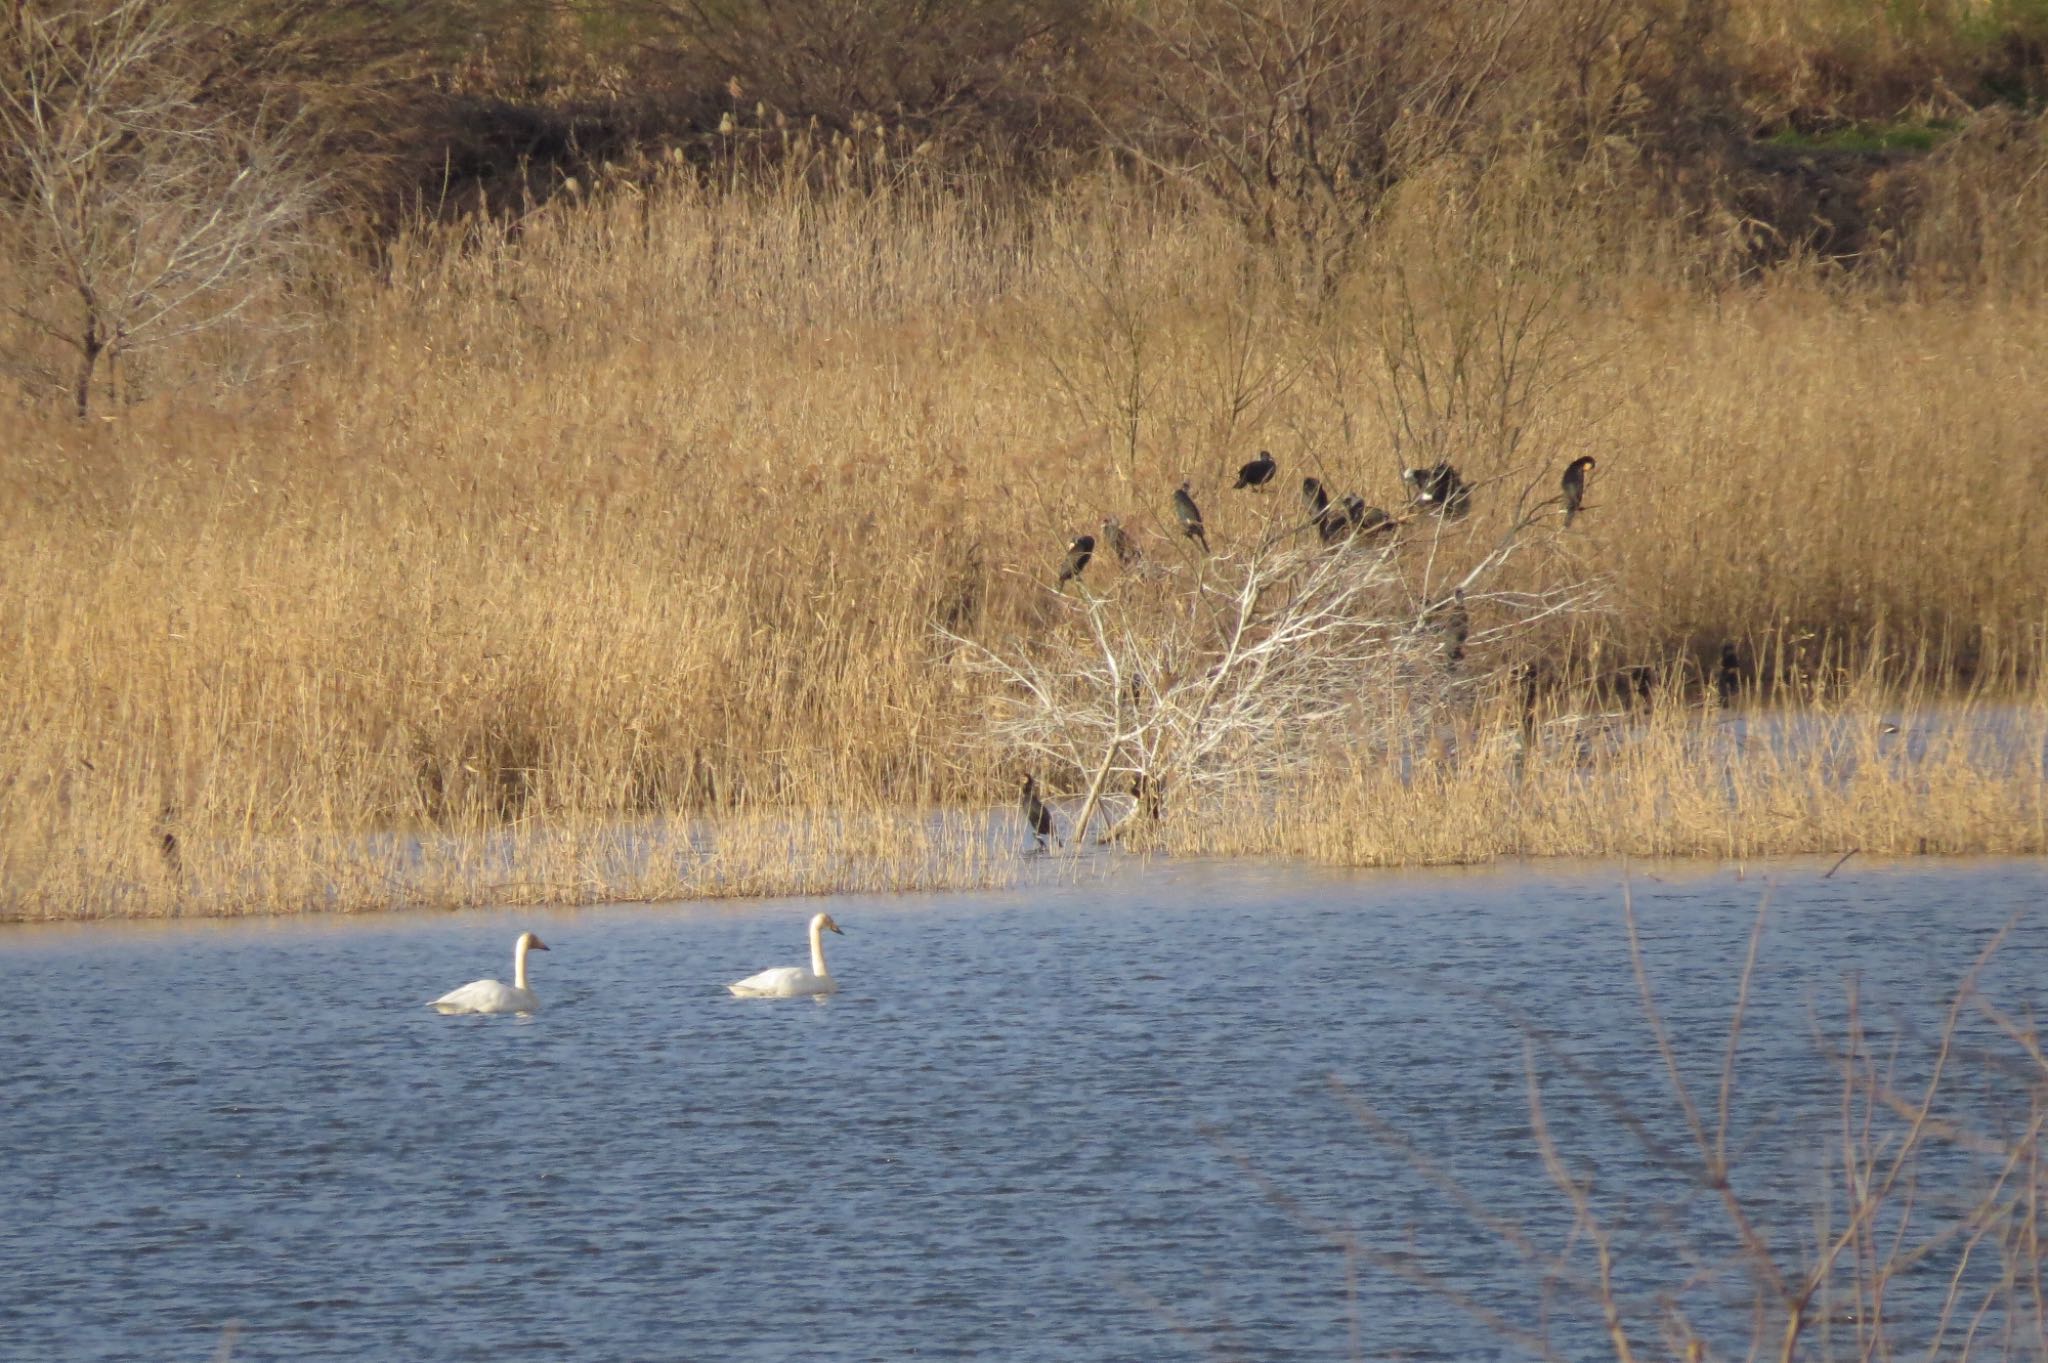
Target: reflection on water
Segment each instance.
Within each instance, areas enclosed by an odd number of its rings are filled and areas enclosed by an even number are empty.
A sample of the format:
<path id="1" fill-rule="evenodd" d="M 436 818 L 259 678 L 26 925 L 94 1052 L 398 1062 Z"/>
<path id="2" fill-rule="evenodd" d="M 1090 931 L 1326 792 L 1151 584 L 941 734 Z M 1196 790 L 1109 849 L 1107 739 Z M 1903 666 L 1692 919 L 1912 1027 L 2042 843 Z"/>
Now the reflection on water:
<path id="1" fill-rule="evenodd" d="M 1009 893 L 830 900 L 840 995 L 826 1002 L 734 1000 L 723 982 L 804 957 L 803 923 L 818 901 L 0 934 L 0 1132 L 0 1340 L 10 1358 L 203 1359 L 235 1319 L 237 1358 L 966 1358 L 1485 1358 L 1521 1351 L 1402 1274 L 1453 1284 L 1521 1328 L 1544 1311 L 1538 1278 L 1359 1119 L 1359 1103 L 1417 1142 L 1484 1207 L 1557 1245 L 1571 1215 L 1542 1169 L 1528 1119 L 1523 1027 L 1540 1029 L 1554 1135 L 1611 1213 L 1667 1202 L 1672 1178 L 1563 1067 L 1576 1067 L 1646 1114 L 1664 1139 L 1682 1135 L 1639 1020 L 1611 866 L 1398 874 L 1179 864 Z M 1825 861 L 1781 866 L 1735 1090 L 1743 1185 L 1786 1246 L 1807 1243 L 1839 1091 L 1814 1036 L 1839 1024 L 1846 975 L 1859 978 L 1865 1022 L 1915 1049 L 1938 1032 L 1948 993 L 2001 923 L 2022 915 L 1984 984 L 2010 1008 L 2039 1010 L 2048 969 L 2041 863 L 1863 863 L 1827 880 Z M 1763 875 L 1684 870 L 1636 872 L 1646 955 L 1675 1038 L 1709 1092 Z M 513 935 L 530 925 L 554 948 L 532 964 L 545 1011 L 530 1019 L 442 1018 L 421 1005 L 455 983 L 507 971 Z M 1630 1272 L 1676 1282 L 1678 1236 L 1631 1241 Z M 1565 1357 L 1599 1355 L 1598 1321 L 1561 1306 L 1551 1322 Z M 1332 1230 L 1350 1234 L 1383 1263 L 1349 1260 Z"/>

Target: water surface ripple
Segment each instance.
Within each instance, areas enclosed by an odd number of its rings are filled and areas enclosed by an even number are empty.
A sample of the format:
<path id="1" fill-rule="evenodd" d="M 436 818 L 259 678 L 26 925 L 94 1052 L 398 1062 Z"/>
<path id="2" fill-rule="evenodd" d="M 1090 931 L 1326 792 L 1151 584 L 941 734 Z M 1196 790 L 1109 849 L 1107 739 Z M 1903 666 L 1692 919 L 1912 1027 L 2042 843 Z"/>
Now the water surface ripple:
<path id="1" fill-rule="evenodd" d="M 1429 1151 L 1484 1203 L 1556 1242 L 1570 1223 L 1531 1142 L 1520 1018 L 1678 1135 L 1640 1021 L 1620 926 L 1620 870 L 1604 866 L 1401 874 L 1191 863 L 1012 893 L 0 933 L 0 1354 L 10 1359 L 208 1359 L 233 1320 L 237 1359 L 789 1359 L 1488 1358 L 1521 1352 L 1434 1295 L 1345 1256 L 1342 1232 L 1533 1327 L 1541 1307 L 1533 1275 L 1363 1127 L 1346 1099 L 1358 1098 Z M 2010 1008 L 2048 1005 L 2048 872 L 2035 862 L 1861 864 L 1823 882 L 1824 861 L 1756 871 L 1638 870 L 1634 883 L 1660 999 L 1697 1076 L 1711 1078 L 1760 889 L 1777 884 L 1738 1083 L 1749 1193 L 1796 1234 L 1819 1179 L 1838 1090 L 1814 1038 L 1841 1016 L 1844 977 L 1857 975 L 1872 1025 L 1931 1039 L 1955 982 L 2001 924 L 2021 915 L 1986 984 Z M 1558 1080 L 1552 1122 L 1611 1210 L 1655 1204 L 1671 1181 L 1600 1107 Z M 420 1005 L 456 983 L 508 972 L 511 937 L 530 925 L 554 948 L 533 962 L 545 1010 L 531 1019 L 441 1018 Z M 803 919 L 823 906 L 847 928 L 828 944 L 844 992 L 827 1002 L 733 1000 L 721 982 L 803 957 Z M 1553 1323 L 1567 1357 L 1598 1354 L 1596 1324 L 1564 1312 Z M 1678 1276 L 1674 1245 L 1645 1239 L 1638 1271 Z"/>

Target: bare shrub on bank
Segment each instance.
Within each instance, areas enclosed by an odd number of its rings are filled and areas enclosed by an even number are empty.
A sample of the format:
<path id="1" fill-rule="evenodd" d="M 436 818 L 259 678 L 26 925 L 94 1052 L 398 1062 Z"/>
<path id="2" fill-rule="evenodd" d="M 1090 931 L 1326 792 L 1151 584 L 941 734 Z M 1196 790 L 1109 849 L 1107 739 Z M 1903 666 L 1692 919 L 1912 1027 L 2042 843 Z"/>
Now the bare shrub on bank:
<path id="1" fill-rule="evenodd" d="M 1506 4 L 1369 4 L 1354 0 L 1170 0 L 1132 13 L 1127 104 L 1096 111 L 1105 131 L 1128 154 L 1230 206 L 1259 241 L 1305 251 L 1314 277 L 1332 278 L 1369 225 L 1380 198 L 1412 167 L 1448 152 L 1470 133 L 1485 99 L 1496 91 L 1531 6 L 1525 1 Z"/>
<path id="2" fill-rule="evenodd" d="M 1534 518 L 1525 518 L 1456 579 L 1416 581 L 1398 535 L 1434 540 L 1445 524 L 1432 514 L 1410 523 L 1353 528 L 1331 519 L 1279 527 L 1252 545 L 1126 574 L 1104 593 L 1061 598 L 1046 636 L 999 649 L 948 633 L 946 639 L 995 684 L 981 738 L 1034 768 L 1081 773 L 1085 787 L 1072 838 L 1079 845 L 1108 793 L 1129 796 L 1125 809 L 1146 819 L 1198 808 L 1249 784 L 1277 792 L 1299 782 L 1340 753 L 1399 749 L 1427 736 L 1454 710 L 1496 689 L 1515 665 L 1504 643 L 1534 627 L 1596 609 L 1601 595 L 1597 581 L 1569 581 L 1535 589 L 1508 585 L 1503 570 L 1524 546 Z"/>
<path id="3" fill-rule="evenodd" d="M 195 21 L 175 6 L 154 0 L 89 0 L 55 7 L 19 7 L 0 45 L 0 139 L 10 150 L 0 189 L 8 196 L 0 243 L 16 267 L 9 309 L 35 333 L 68 347 L 76 355 L 68 385 L 79 416 L 89 411 L 93 381 L 103 359 L 110 369 L 128 355 L 249 317 L 259 300 L 277 291 L 319 202 L 319 182 L 299 158 L 300 129 L 282 114 L 221 108 L 208 94 L 213 72 Z"/>

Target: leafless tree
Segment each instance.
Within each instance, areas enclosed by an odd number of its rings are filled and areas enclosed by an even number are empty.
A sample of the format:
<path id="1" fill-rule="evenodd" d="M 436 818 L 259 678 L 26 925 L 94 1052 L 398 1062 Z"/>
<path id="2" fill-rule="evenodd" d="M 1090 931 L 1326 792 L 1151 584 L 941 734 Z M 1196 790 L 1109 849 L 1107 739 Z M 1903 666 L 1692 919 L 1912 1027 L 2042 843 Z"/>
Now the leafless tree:
<path id="1" fill-rule="evenodd" d="M 1410 170 L 1460 147 L 1481 125 L 1518 62 L 1532 7 L 1528 0 L 1164 0 L 1131 9 L 1122 82 L 1109 82 L 1093 111 L 1105 134 L 1130 157 L 1231 206 L 1258 240 L 1305 251 L 1313 274 L 1332 280 L 1369 226 L 1382 196 Z"/>
<path id="2" fill-rule="evenodd" d="M 320 184 L 298 153 L 302 132 L 294 119 L 268 108 L 231 108 L 210 98 L 211 61 L 203 27 L 182 8 L 159 0 L 76 0 L 71 4 L 18 6 L 0 47 L 0 145 L 4 145 L 5 241 L 21 279 L 10 309 L 36 331 L 76 351 L 71 390 L 79 415 L 87 414 L 99 364 L 245 317 L 280 280 L 320 202 Z"/>
<path id="3" fill-rule="evenodd" d="M 1130 794 L 1133 813 L 1152 813 L 1169 792 L 1179 810 L 1255 778 L 1263 785 L 1299 777 L 1339 751 L 1390 748 L 1431 730 L 1455 704 L 1491 691 L 1510 664 L 1500 644 L 1543 621 L 1597 607 L 1598 583 L 1571 582 L 1533 590 L 1507 587 L 1503 569 L 1530 541 L 1533 515 L 1518 522 L 1459 575 L 1414 576 L 1415 554 L 1394 546 L 1396 535 L 1433 540 L 1447 532 L 1435 517 L 1326 544 L 1311 526 L 1284 527 L 1253 544 L 1120 578 L 1107 594 L 1086 594 L 1054 603 L 1063 615 L 1044 638 L 1000 649 L 948 634 L 967 662 L 999 683 L 985 737 L 1037 766 L 1082 773 L 1087 785 L 1069 845 L 1078 845 L 1113 785 Z"/>

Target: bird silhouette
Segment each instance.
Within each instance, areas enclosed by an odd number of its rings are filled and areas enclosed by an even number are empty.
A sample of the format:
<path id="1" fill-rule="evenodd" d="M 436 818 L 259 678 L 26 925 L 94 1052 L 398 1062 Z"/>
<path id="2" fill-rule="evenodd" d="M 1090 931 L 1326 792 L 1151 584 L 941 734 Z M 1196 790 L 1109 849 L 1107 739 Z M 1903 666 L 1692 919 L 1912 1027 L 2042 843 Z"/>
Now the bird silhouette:
<path id="1" fill-rule="evenodd" d="M 1448 517 L 1461 517 L 1469 510 L 1470 488 L 1460 476 L 1454 466 L 1446 462 L 1439 462 L 1427 468 L 1407 468 L 1402 471 L 1402 480 L 1410 486 L 1415 502 Z"/>
<path id="2" fill-rule="evenodd" d="M 1720 661 L 1715 682 L 1717 696 L 1724 705 L 1732 702 L 1736 697 L 1741 685 L 1740 660 L 1736 645 L 1731 641 L 1724 641 L 1721 647 Z"/>
<path id="3" fill-rule="evenodd" d="M 1089 563 L 1096 543 L 1093 537 L 1083 534 L 1071 540 L 1055 589 L 1063 592 L 1065 582 L 1071 579 L 1078 579 Z"/>
<path id="4" fill-rule="evenodd" d="M 1582 506 L 1585 492 L 1587 472 L 1596 467 L 1596 460 L 1591 456 L 1581 456 L 1570 463 L 1563 473 L 1561 482 L 1564 511 L 1564 524 L 1569 526 Z"/>
<path id="5" fill-rule="evenodd" d="M 1133 539 L 1122 527 L 1118 518 L 1111 517 L 1104 520 L 1101 527 L 1103 540 L 1116 556 L 1120 565 L 1128 566 L 1136 562 L 1142 557 L 1141 552 Z"/>
<path id="6" fill-rule="evenodd" d="M 1201 543 L 1204 552 L 1210 552 L 1201 513 L 1189 492 L 1190 482 L 1185 480 L 1173 493 L 1173 508 L 1185 534 Z"/>
<path id="7" fill-rule="evenodd" d="M 1022 779 L 1020 802 L 1028 825 L 1033 833 L 1038 847 L 1044 848 L 1053 826 L 1051 813 L 1040 797 L 1034 776 L 1026 772 Z"/>
<path id="8" fill-rule="evenodd" d="M 1261 488 L 1273 478 L 1278 465 L 1269 451 L 1261 450 L 1255 460 L 1245 463 L 1240 467 L 1234 489 Z"/>
<path id="9" fill-rule="evenodd" d="M 1303 478 L 1301 486 L 1301 495 L 1305 510 L 1312 520 L 1319 521 L 1329 505 L 1329 498 L 1322 482 L 1311 475 Z"/>

